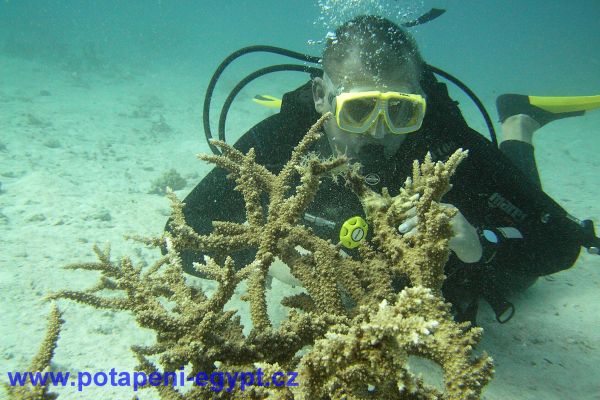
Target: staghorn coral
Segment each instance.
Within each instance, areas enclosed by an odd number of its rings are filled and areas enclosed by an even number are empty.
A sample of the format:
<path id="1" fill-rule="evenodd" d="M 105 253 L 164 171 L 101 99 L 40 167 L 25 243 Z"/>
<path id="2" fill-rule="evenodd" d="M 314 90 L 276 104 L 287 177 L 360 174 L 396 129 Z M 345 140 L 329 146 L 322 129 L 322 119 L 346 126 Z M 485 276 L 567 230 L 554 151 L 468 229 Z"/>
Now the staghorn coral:
<path id="1" fill-rule="evenodd" d="M 247 225 L 215 220 L 210 235 L 199 235 L 185 223 L 182 203 L 171 193 L 167 194 L 173 203 L 172 231 L 159 238 L 136 238 L 149 245 L 167 249 L 166 254 L 150 267 L 134 266 L 130 259 L 124 258 L 118 263 L 111 261 L 109 251 L 94 248 L 100 262 L 72 265 L 68 267 L 102 271 L 102 279 L 96 286 L 85 292 L 65 291 L 53 294 L 50 298 L 67 298 L 101 308 L 132 311 L 139 325 L 157 331 L 156 345 L 146 347 L 134 347 L 140 369 L 149 373 L 160 370 L 173 371 L 183 365 L 191 365 L 192 373 L 220 371 L 299 371 L 299 386 L 286 388 L 253 386 L 244 392 L 220 393 L 223 398 L 325 398 L 476 399 L 493 374 L 491 359 L 485 355 L 472 357 L 472 348 L 479 340 L 482 330 L 454 322 L 441 295 L 444 265 L 447 260 L 452 212 L 437 203 L 450 187 L 449 180 L 466 153 L 459 150 L 445 163 L 434 163 L 428 154 L 423 163 L 415 162 L 412 177 L 407 180 L 398 196 L 374 193 L 365 185 L 356 168 L 346 168 L 347 160 L 343 157 L 323 160 L 308 152 L 310 145 L 320 138 L 319 130 L 329 115 L 324 115 L 310 130 L 294 150 L 290 160 L 277 176 L 256 163 L 254 151 L 243 154 L 223 142 L 213 141 L 223 152 L 222 156 L 204 155 L 199 158 L 228 169 L 245 201 Z M 304 210 L 313 199 L 321 180 L 338 173 L 344 168 L 346 181 L 361 200 L 373 234 L 372 240 L 362 245 L 357 260 L 343 256 L 340 246 L 318 237 L 300 223 Z M 284 261 L 306 290 L 305 294 L 283 300 L 292 309 L 278 328 L 273 327 L 267 311 L 266 287 L 268 270 L 276 256 Z M 185 248 L 216 256 L 195 264 L 196 269 L 218 283 L 218 289 L 211 295 L 186 284 L 178 253 Z M 428 387 L 408 370 L 408 355 L 427 358 L 439 364 L 444 371 L 444 391 Z M 247 281 L 248 290 L 243 299 L 250 303 L 251 332 L 244 336 L 239 317 L 223 308 L 241 281 Z M 159 387 L 159 395 L 165 399 L 201 399 L 216 396 L 208 388 L 196 386 L 184 394 L 171 387 Z M 415 206 L 419 220 L 416 234 L 408 238 L 397 235 L 396 227 Z M 247 265 L 236 265 L 230 255 L 248 246 L 257 250 L 255 259 Z M 409 285 L 398 294 L 390 284 L 394 278 L 404 279 Z M 120 296 L 102 296 L 99 291 L 116 291 Z M 266 207 L 261 201 L 265 194 L 269 198 Z M 297 177 L 300 183 L 291 187 Z"/>
<path id="2" fill-rule="evenodd" d="M 359 313 L 350 324 L 342 324 L 331 327 L 323 339 L 317 340 L 313 350 L 302 359 L 299 367 L 301 381 L 306 383 L 306 398 L 325 398 L 329 396 L 335 398 L 394 398 L 440 398 L 441 394 L 426 386 L 410 373 L 407 361 L 410 354 L 430 359 L 441 366 L 445 374 L 445 392 L 443 398 L 452 399 L 469 399 L 478 398 L 482 388 L 492 374 L 490 359 L 484 356 L 472 361 L 470 357 L 471 347 L 480 341 L 481 329 L 468 329 L 468 324 L 456 324 L 449 313 L 448 306 L 429 289 L 420 286 L 406 289 L 398 294 L 394 304 L 390 305 L 383 299 L 376 312 L 370 307 L 361 306 Z M 376 388 L 369 394 L 366 383 Z"/>
<path id="3" fill-rule="evenodd" d="M 27 371 L 33 373 L 44 373 L 49 372 L 51 360 L 58 341 L 61 326 L 64 321 L 61 318 L 61 314 L 57 306 L 53 306 L 52 310 L 49 317 L 49 321 L 45 339 L 43 341 L 38 352 L 35 356 L 30 366 Z M 12 386 L 4 384 L 9 399 L 20 400 L 54 400 L 59 396 L 55 393 L 49 392 L 49 386 L 45 385 L 31 385 L 31 380 L 27 379 L 26 385 L 22 386 Z"/>

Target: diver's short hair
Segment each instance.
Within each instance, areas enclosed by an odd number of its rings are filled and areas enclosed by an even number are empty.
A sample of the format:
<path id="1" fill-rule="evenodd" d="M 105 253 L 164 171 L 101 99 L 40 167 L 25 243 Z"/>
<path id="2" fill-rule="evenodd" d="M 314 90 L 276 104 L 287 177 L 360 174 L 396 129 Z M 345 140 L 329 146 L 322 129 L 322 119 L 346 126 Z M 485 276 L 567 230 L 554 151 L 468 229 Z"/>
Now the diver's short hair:
<path id="1" fill-rule="evenodd" d="M 406 30 L 388 19 L 379 16 L 363 15 L 348 21 L 336 29 L 334 36 L 328 37 L 323 54 L 322 61 L 324 70 L 334 81 L 338 80 L 343 69 L 344 59 L 353 53 L 358 54 L 360 63 L 366 72 L 374 76 L 384 77 L 401 68 L 405 69 L 419 80 L 423 69 L 424 63 L 414 39 Z"/>

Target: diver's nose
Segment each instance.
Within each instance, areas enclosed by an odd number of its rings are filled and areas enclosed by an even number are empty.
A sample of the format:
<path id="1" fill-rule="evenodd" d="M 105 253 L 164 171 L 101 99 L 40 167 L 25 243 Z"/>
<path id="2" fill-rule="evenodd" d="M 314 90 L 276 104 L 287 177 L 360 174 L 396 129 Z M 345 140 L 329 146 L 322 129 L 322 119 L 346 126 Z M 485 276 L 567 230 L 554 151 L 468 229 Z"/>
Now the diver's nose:
<path id="1" fill-rule="evenodd" d="M 384 121 L 381 115 L 380 115 L 372 126 L 370 127 L 368 132 L 370 136 L 371 136 L 376 139 L 381 139 L 386 135 L 387 131 Z"/>

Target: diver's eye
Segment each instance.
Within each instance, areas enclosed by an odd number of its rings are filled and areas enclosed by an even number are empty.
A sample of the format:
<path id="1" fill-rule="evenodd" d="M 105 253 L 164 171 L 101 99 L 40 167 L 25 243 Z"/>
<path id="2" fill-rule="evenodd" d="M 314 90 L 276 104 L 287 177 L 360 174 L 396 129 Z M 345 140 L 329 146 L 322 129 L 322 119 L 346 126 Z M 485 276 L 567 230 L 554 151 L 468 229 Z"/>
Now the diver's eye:
<path id="1" fill-rule="evenodd" d="M 362 123 L 366 121 L 371 115 L 377 104 L 377 99 L 373 98 L 367 98 L 365 99 L 357 99 L 346 102 L 344 106 L 346 109 L 345 115 L 347 119 L 353 122 L 358 123 Z"/>
<path id="2" fill-rule="evenodd" d="M 410 101 L 400 100 L 390 100 L 388 103 L 388 114 L 392 123 L 396 126 L 408 126 L 410 125 L 417 110 L 417 105 Z"/>

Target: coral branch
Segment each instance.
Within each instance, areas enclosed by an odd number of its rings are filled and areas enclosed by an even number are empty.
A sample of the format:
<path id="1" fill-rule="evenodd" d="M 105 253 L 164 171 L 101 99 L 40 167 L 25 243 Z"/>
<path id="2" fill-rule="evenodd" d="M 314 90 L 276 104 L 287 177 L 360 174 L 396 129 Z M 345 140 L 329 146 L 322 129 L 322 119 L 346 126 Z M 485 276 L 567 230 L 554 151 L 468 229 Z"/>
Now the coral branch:
<path id="1" fill-rule="evenodd" d="M 49 372 L 51 360 L 54 354 L 59 336 L 61 327 L 64 322 L 61 318 L 61 314 L 57 306 L 54 305 L 50 314 L 46 336 L 42 343 L 38 352 L 34 357 L 27 371 L 33 373 L 44 373 Z M 37 384 L 32 385 L 29 378 L 24 386 L 11 386 L 4 384 L 6 391 L 7 389 L 9 399 L 18 400 L 54 400 L 59 396 L 55 393 L 48 392 L 50 386 Z"/>
<path id="2" fill-rule="evenodd" d="M 292 152 L 291 158 L 277 176 L 256 163 L 254 149 L 244 154 L 222 142 L 212 142 L 223 151 L 221 156 L 203 155 L 198 157 L 228 169 L 246 204 L 246 224 L 215 220 L 211 234 L 199 236 L 185 221 L 182 204 L 171 191 L 168 195 L 173 208 L 171 231 L 158 238 L 137 239 L 150 246 L 166 249 L 167 253 L 150 266 L 136 266 L 126 257 L 116 264 L 110 260 L 109 250 L 94 249 L 100 262 L 74 265 L 69 267 L 101 271 L 101 281 L 87 292 L 64 291 L 50 296 L 68 298 L 100 308 L 132 311 L 139 325 L 157 331 L 155 346 L 133 348 L 143 371 L 175 370 L 182 365 L 191 365 L 192 373 L 218 371 L 295 370 L 300 372 L 301 386 L 294 388 L 255 387 L 230 395 L 247 398 L 320 398 L 477 399 L 493 373 L 491 359 L 485 355 L 474 358 L 471 350 L 479 341 L 482 330 L 454 322 L 441 295 L 445 264 L 449 256 L 448 242 L 452 235 L 450 220 L 452 212 L 438 203 L 450 187 L 450 178 L 467 153 L 459 150 L 445 163 L 433 162 L 429 154 L 422 163 L 415 161 L 412 176 L 408 178 L 397 196 L 391 196 L 385 188 L 380 195 L 367 187 L 356 166 L 348 167 L 345 157 L 323 160 L 308 150 L 321 136 L 319 131 L 330 114 L 318 120 Z M 313 201 L 322 179 L 344 177 L 363 205 L 373 238 L 362 244 L 358 256 L 354 258 L 342 253 L 340 246 L 318 237 L 309 228 L 300 225 L 305 208 Z M 276 257 L 287 264 L 293 277 L 301 283 L 305 293 L 284 299 L 284 304 L 293 307 L 277 328 L 269 315 L 268 272 Z M 184 248 L 220 257 L 196 260 L 195 269 L 219 285 L 211 294 L 186 282 L 179 253 Z M 410 355 L 430 359 L 444 370 L 443 392 L 429 387 L 410 373 L 407 360 Z M 248 292 L 241 297 L 250 304 L 251 331 L 246 336 L 236 311 L 224 309 L 245 280 Z M 214 395 L 205 388 L 195 387 L 184 394 L 172 388 L 163 388 L 158 392 L 162 399 L 204 399 Z M 396 229 L 414 206 L 418 217 L 417 234 L 403 238 Z M 256 251 L 255 259 L 243 266 L 230 256 L 247 247 Z M 394 292 L 393 282 L 405 282 L 406 286 L 400 293 Z M 102 296 L 108 290 L 118 296 Z M 160 360 L 156 365 L 150 362 L 151 358 Z"/>

